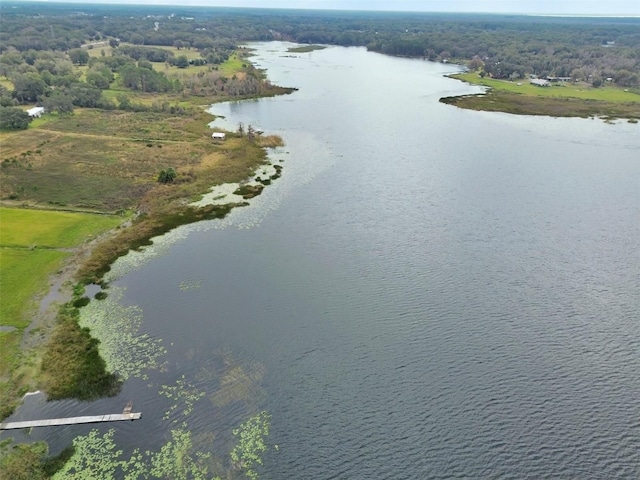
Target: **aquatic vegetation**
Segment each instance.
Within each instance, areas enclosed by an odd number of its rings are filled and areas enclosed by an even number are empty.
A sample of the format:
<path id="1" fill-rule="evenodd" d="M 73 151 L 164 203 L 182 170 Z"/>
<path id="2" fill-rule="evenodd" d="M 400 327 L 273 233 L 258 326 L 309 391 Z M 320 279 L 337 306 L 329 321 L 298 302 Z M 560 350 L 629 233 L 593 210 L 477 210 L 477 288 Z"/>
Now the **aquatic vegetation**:
<path id="1" fill-rule="evenodd" d="M 8 478 L 18 480 L 44 480 L 46 477 L 44 470 L 44 460 L 48 451 L 47 443 L 41 442 L 37 442 L 31 445 L 27 444 L 17 445 L 10 449 L 3 445 L 0 454 L 0 471 L 2 471 L 3 478 Z"/>
<path id="2" fill-rule="evenodd" d="M 115 430 L 112 429 L 102 435 L 95 429 L 85 436 L 80 436 L 73 440 L 74 453 L 60 470 L 53 476 L 51 480 L 109 480 L 122 477 L 126 480 L 136 480 L 142 478 L 152 478 L 184 480 L 190 479 L 197 480 L 203 480 L 207 477 L 208 469 L 204 462 L 211 456 L 207 453 L 192 452 L 191 434 L 183 430 L 173 430 L 171 439 L 157 452 L 148 452 L 142 453 L 136 449 L 128 459 L 123 458 L 123 451 L 117 449 L 113 438 Z"/>
<path id="3" fill-rule="evenodd" d="M 238 187 L 233 193 L 235 195 L 239 195 L 243 197 L 243 199 L 249 199 L 254 197 L 262 193 L 263 187 L 262 185 L 244 184 Z"/>
<path id="4" fill-rule="evenodd" d="M 179 287 L 181 291 L 185 291 L 195 289 L 201 288 L 201 281 L 184 281 L 180 282 Z"/>
<path id="5" fill-rule="evenodd" d="M 53 476 L 53 480 L 81 480 L 95 479 L 110 480 L 116 478 L 116 472 L 123 471 L 128 468 L 129 462 L 121 460 L 122 450 L 117 450 L 113 439 L 114 431 L 113 429 L 101 436 L 97 430 L 93 430 L 86 436 L 77 437 L 73 442 L 74 453 L 62 468 Z M 128 475 L 124 478 L 133 478 Z"/>
<path id="6" fill-rule="evenodd" d="M 236 364 L 230 364 L 220 380 L 220 386 L 218 390 L 210 396 L 212 403 L 217 407 L 222 407 L 237 401 L 253 402 L 262 395 L 261 389 L 257 382 L 264 376 L 264 367 L 259 364 L 253 365 L 247 370 L 241 366 Z"/>
<path id="7" fill-rule="evenodd" d="M 150 473 L 153 478 L 169 478 L 179 480 L 185 480 L 189 479 L 198 480 L 203 480 L 207 478 L 208 468 L 204 462 L 211 457 L 211 453 L 196 452 L 192 454 L 192 442 L 190 432 L 182 430 L 172 430 L 172 439 L 168 442 L 156 453 L 147 453 L 150 457 Z"/>
<path id="8" fill-rule="evenodd" d="M 264 411 L 251 418 L 237 429 L 233 429 L 233 433 L 238 439 L 238 443 L 230 453 L 231 459 L 235 468 L 242 469 L 247 477 L 253 480 L 258 479 L 258 474 L 256 471 L 257 466 L 263 464 L 262 455 L 267 449 L 265 438 L 269 433 L 271 417 L 267 412 Z"/>
<path id="9" fill-rule="evenodd" d="M 237 443 L 228 456 L 214 456 L 213 448 L 215 436 L 211 431 L 195 437 L 188 429 L 187 420 L 193 412 L 195 403 L 206 395 L 183 376 L 172 385 L 162 385 L 158 394 L 172 400 L 173 404 L 165 414 L 162 420 L 170 420 L 174 424 L 181 422 L 179 427 L 172 429 L 170 438 L 157 450 L 143 452 L 136 448 L 128 457 L 117 446 L 114 440 L 115 429 L 111 429 L 103 434 L 94 429 L 87 435 L 74 438 L 72 455 L 67 455 L 68 460 L 52 478 L 53 480 L 136 479 L 217 480 L 216 474 L 228 478 L 235 478 L 240 475 L 254 480 L 258 478 L 257 468 L 262 464 L 262 455 L 267 449 L 265 439 L 269 432 L 271 417 L 265 410 L 250 418 L 232 431 Z M 247 373 L 231 359 L 229 354 L 221 354 L 226 369 L 223 378 L 227 378 L 227 382 L 254 383 L 264 374 L 263 369 L 258 367 L 252 368 Z"/>
<path id="10" fill-rule="evenodd" d="M 146 369 L 158 369 L 161 365 L 161 358 L 166 352 L 161 341 L 140 332 L 142 321 L 142 310 L 136 306 L 125 306 L 120 303 L 124 291 L 120 288 L 111 287 L 109 297 L 100 302 L 94 301 L 81 310 L 79 323 L 81 327 L 89 328 L 92 336 L 100 341 L 99 348 L 100 354 L 105 361 L 109 371 L 116 373 L 124 380 L 131 377 L 146 377 L 143 372 Z"/>
<path id="11" fill-rule="evenodd" d="M 176 401 L 171 407 L 163 416 L 163 420 L 168 420 L 177 411 L 181 404 L 183 405 L 182 414 L 184 416 L 188 416 L 192 413 L 194 404 L 206 394 L 203 392 L 199 392 L 196 387 L 186 381 L 184 374 L 176 383 L 174 386 L 162 385 L 159 394 L 168 398 L 168 399 Z M 173 423 L 176 423 L 178 420 L 174 418 Z"/>

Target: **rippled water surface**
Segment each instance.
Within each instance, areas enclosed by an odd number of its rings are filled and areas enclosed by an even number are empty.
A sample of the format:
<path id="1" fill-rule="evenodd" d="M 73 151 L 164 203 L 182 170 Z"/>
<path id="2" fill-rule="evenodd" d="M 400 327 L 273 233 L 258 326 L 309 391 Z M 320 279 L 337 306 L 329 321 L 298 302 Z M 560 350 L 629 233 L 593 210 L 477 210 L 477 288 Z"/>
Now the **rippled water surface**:
<path id="1" fill-rule="evenodd" d="M 133 308 L 142 318 L 141 331 L 165 347 L 162 369 L 128 380 L 120 397 L 89 404 L 62 402 L 43 405 L 35 396 L 19 415 L 117 410 L 131 398 L 144 413 L 142 421 L 115 427 L 121 448 L 158 445 L 170 428 L 161 418 L 167 407 L 157 389 L 184 376 L 207 395 L 195 404 L 189 427 L 220 450 L 231 444 L 230 430 L 256 411 L 268 410 L 273 420 L 261 479 L 395 478 L 640 478 L 640 127 L 623 122 L 611 125 L 598 120 L 523 117 L 462 110 L 437 103 L 440 97 L 477 91 L 473 87 L 442 77 L 456 67 L 414 60 L 387 57 L 356 49 L 334 48 L 303 54 L 287 54 L 285 44 L 260 44 L 255 59 L 275 83 L 300 88 L 294 95 L 213 107 L 231 130 L 241 121 L 281 135 L 288 145 L 272 155 L 284 165 L 283 175 L 247 208 L 235 211 L 228 219 L 178 229 L 137 260 L 135 268 L 117 267 L 113 287 L 119 292 L 121 308 Z M 90 427 L 70 427 L 51 433 L 33 433 L 62 444 Z"/>

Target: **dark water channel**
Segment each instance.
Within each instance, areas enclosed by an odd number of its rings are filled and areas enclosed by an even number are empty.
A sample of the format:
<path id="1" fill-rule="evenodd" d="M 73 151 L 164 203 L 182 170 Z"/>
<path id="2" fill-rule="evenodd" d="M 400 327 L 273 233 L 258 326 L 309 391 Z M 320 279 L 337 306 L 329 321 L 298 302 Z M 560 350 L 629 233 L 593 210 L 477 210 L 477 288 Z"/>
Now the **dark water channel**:
<path id="1" fill-rule="evenodd" d="M 119 448 L 155 448 L 165 440 L 171 427 L 162 417 L 169 403 L 157 391 L 183 377 L 206 396 L 196 402 L 188 424 L 199 446 L 208 443 L 220 451 L 231 445 L 231 429 L 261 409 L 273 415 L 262 479 L 394 478 L 640 478 L 640 126 L 621 122 L 609 125 L 599 120 L 523 117 L 462 110 L 437 103 L 440 97 L 477 90 L 442 76 L 456 67 L 371 54 L 362 49 L 331 48 L 304 54 L 287 54 L 285 44 L 261 44 L 255 59 L 275 83 L 300 88 L 288 96 L 214 107 L 232 130 L 239 121 L 282 135 L 288 145 L 273 154 L 274 161 L 283 160 L 283 175 L 247 208 L 235 211 L 227 220 L 180 228 L 145 254 L 132 255 L 115 270 L 112 288 L 123 293 L 118 303 L 140 317 L 141 331 L 166 349 L 161 368 L 130 377 L 119 397 L 92 403 L 60 402 L 45 404 L 39 396 L 30 397 L 16 418 L 117 411 L 131 398 L 144 416 L 140 422 L 114 425 Z M 52 431 L 33 431 L 30 438 L 46 438 L 57 449 L 92 427 L 67 427 Z"/>

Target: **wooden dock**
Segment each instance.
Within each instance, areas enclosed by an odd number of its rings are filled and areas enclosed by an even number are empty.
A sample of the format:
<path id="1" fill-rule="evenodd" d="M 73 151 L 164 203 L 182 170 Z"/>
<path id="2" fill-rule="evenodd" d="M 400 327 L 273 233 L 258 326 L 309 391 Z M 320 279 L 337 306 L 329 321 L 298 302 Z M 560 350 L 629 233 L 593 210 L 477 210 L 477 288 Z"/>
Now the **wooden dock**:
<path id="1" fill-rule="evenodd" d="M 107 422 L 124 421 L 128 420 L 131 421 L 141 419 L 142 413 L 132 413 L 133 404 L 130 400 L 125 407 L 122 414 L 111 414 L 91 416 L 85 416 L 29 421 L 10 422 L 0 423 L 0 430 L 7 430 L 28 428 L 39 427 L 69 425 Z"/>
<path id="2" fill-rule="evenodd" d="M 12 422 L 0 423 L 0 430 L 6 430 L 28 428 L 50 426 L 55 426 L 81 424 L 107 422 L 124 421 L 128 420 L 131 421 L 141 419 L 142 413 L 130 413 L 100 415 L 94 416 L 84 416 L 30 421 Z"/>

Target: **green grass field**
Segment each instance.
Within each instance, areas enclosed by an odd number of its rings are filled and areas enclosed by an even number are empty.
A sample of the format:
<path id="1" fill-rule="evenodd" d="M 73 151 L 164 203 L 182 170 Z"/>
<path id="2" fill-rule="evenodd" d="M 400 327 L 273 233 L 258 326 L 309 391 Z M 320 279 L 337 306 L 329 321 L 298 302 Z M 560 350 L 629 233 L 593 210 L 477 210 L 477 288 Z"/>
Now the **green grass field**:
<path id="1" fill-rule="evenodd" d="M 0 246 L 4 247 L 13 246 L 33 248 L 65 248 L 72 247 L 90 238 L 97 233 L 113 228 L 122 222 L 122 218 L 103 215 L 90 215 L 68 212 L 33 210 L 0 207 Z"/>
<path id="2" fill-rule="evenodd" d="M 640 102 L 640 94 L 612 86 L 605 86 L 596 88 L 583 84 L 561 83 L 553 84 L 549 87 L 541 87 L 530 84 L 528 80 L 509 81 L 486 78 L 481 78 L 476 72 L 468 72 L 468 73 L 452 75 L 452 78 L 456 78 L 467 82 L 473 84 L 491 87 L 492 89 L 533 96 L 544 97 L 567 98 L 576 98 L 586 100 L 592 100 L 616 103 L 636 102 Z"/>
<path id="3" fill-rule="evenodd" d="M 0 294 L 2 298 L 0 305 L 0 325 L 17 328 L 11 332 L 1 332 L 0 341 L 0 376 L 5 375 L 15 360 L 23 330 L 31 321 L 29 314 L 36 306 L 36 296 L 46 291 L 48 279 L 61 265 L 70 254 L 66 249 L 76 246 L 107 230 L 114 228 L 122 222 L 122 218 L 102 215 L 21 209 L 0 207 Z"/>
<path id="4" fill-rule="evenodd" d="M 245 60 L 244 60 L 237 54 L 232 54 L 230 58 L 219 66 L 219 71 L 225 76 L 230 77 L 239 72 L 243 70 L 243 64 L 249 63 Z"/>
<path id="5" fill-rule="evenodd" d="M 91 49 L 87 49 L 88 54 L 89 52 L 90 57 L 97 57 L 95 58 L 102 56 L 102 52 L 100 51 L 105 51 L 105 56 L 111 56 L 112 50 L 113 50 L 109 45 L 106 45 L 102 46 L 97 46 Z"/>
<path id="6" fill-rule="evenodd" d="M 5 326 L 11 326 L 21 330 L 29 325 L 30 320 L 26 313 L 36 307 L 35 295 L 46 290 L 48 277 L 58 269 L 63 259 L 70 254 L 56 250 L 35 249 L 37 250 L 9 248 L 2 247 L 0 251 L 0 279 L 2 299 L 0 310 L 0 325 Z"/>
<path id="7" fill-rule="evenodd" d="M 177 49 L 176 47 L 171 46 L 149 45 L 144 45 L 148 47 L 161 48 L 165 50 L 169 51 L 173 53 L 175 57 L 182 56 L 182 55 L 186 56 L 189 60 L 202 58 L 199 50 L 195 48 L 188 49 L 186 48 Z"/>

